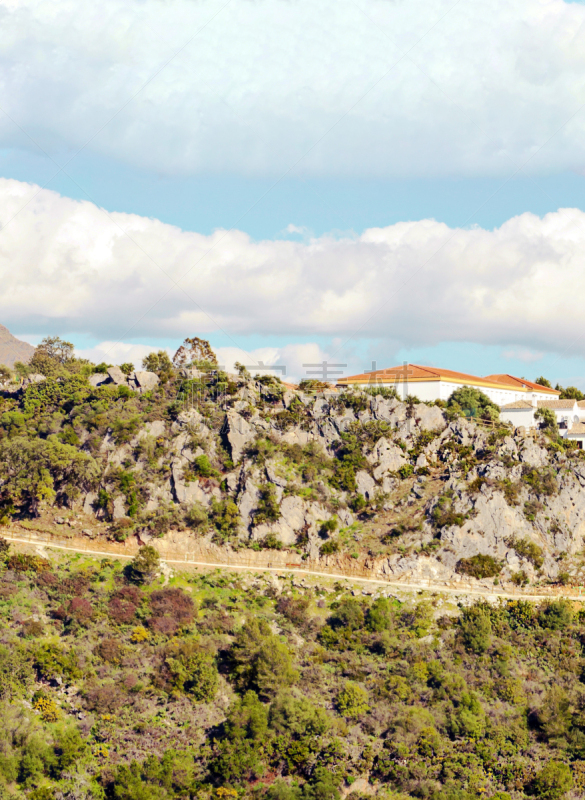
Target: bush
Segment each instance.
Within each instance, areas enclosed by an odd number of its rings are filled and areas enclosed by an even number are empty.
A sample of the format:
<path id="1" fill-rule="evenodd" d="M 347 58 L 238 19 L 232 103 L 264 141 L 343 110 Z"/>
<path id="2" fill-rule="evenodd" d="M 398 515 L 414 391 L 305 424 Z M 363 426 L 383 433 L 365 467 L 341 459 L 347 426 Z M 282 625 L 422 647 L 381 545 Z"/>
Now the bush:
<path id="1" fill-rule="evenodd" d="M 574 618 L 574 614 L 571 602 L 563 598 L 555 601 L 548 601 L 540 607 L 538 615 L 538 621 L 541 627 L 553 630 L 562 630 L 572 623 Z"/>
<path id="2" fill-rule="evenodd" d="M 542 800 L 559 800 L 573 787 L 573 781 L 570 769 L 568 765 L 558 761 L 553 761 L 548 762 L 537 774 L 531 787 L 531 793 Z"/>
<path id="3" fill-rule="evenodd" d="M 112 664 L 119 664 L 123 650 L 119 641 L 112 638 L 105 638 L 100 642 L 96 648 L 97 654 L 105 661 Z"/>
<path id="4" fill-rule="evenodd" d="M 537 569 L 541 568 L 544 562 L 543 549 L 534 542 L 526 538 L 521 538 L 519 539 L 514 539 L 511 543 L 511 545 L 518 555 L 525 558 L 531 562 L 534 566 Z"/>
<path id="5" fill-rule="evenodd" d="M 185 513 L 185 522 L 190 529 L 203 531 L 206 530 L 209 524 L 209 519 L 206 510 L 200 504 L 196 503 Z"/>
<path id="6" fill-rule="evenodd" d="M 467 417 L 476 417 L 492 421 L 499 419 L 499 407 L 482 392 L 471 387 L 463 387 L 454 391 L 448 399 L 447 404 L 448 408 Z"/>
<path id="7" fill-rule="evenodd" d="M 150 604 L 153 615 L 148 621 L 149 627 L 158 633 L 169 635 L 176 633 L 179 629 L 193 622 L 196 610 L 195 605 L 191 597 L 179 588 L 166 588 L 152 593 L 150 599 Z"/>
<path id="8" fill-rule="evenodd" d="M 477 554 L 469 558 L 460 559 L 457 563 L 456 568 L 456 572 L 478 579 L 490 578 L 499 575 L 502 569 L 502 564 L 493 557 L 485 554 Z"/>
<path id="9" fill-rule="evenodd" d="M 361 717 L 369 711 L 369 701 L 368 694 L 365 689 L 358 684 L 350 682 L 346 682 L 344 689 L 339 694 L 337 698 L 337 708 L 343 716 L 354 719 Z"/>
<path id="10" fill-rule="evenodd" d="M 43 721 L 51 723 L 57 721 L 59 714 L 58 708 L 53 698 L 47 695 L 44 691 L 40 690 L 33 695 L 33 708 L 38 711 Z"/>
<path id="11" fill-rule="evenodd" d="M 190 694 L 196 702 L 209 703 L 214 699 L 218 688 L 218 671 L 213 659 L 209 655 L 199 652 L 194 652 L 192 648 L 185 646 L 177 648 L 166 658 L 165 663 L 172 677 L 172 684 L 181 691 Z"/>
<path id="12" fill-rule="evenodd" d="M 125 570 L 129 580 L 139 584 L 147 584 L 152 582 L 158 573 L 160 565 L 160 557 L 157 550 L 148 544 L 140 548 L 136 556 Z"/>
<path id="13" fill-rule="evenodd" d="M 338 541 L 335 539 L 330 539 L 320 546 L 320 551 L 321 555 L 328 555 L 332 554 L 337 553 L 340 549 Z"/>
<path id="14" fill-rule="evenodd" d="M 489 648 L 491 641 L 492 627 L 489 609 L 482 604 L 478 604 L 465 610 L 460 621 L 460 627 L 463 641 L 467 650 L 477 654 L 482 654 Z"/>

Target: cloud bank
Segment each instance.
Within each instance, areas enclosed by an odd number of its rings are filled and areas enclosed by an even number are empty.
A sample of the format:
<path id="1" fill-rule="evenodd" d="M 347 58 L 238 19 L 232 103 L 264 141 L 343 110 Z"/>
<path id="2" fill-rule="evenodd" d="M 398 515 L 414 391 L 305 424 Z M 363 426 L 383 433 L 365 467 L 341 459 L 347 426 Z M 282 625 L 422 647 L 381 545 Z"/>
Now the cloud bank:
<path id="1" fill-rule="evenodd" d="M 71 154 L 80 147 L 146 169 L 171 174 L 222 172 L 280 176 L 294 165 L 299 174 L 381 176 L 509 174 L 530 158 L 529 169 L 552 171 L 585 167 L 585 113 L 577 113 L 585 99 L 585 6 L 560 0 L 498 0 L 452 4 L 452 0 L 386 1 L 290 0 L 172 0 L 96 0 L 92 4 L 67 0 L 0 0 L 0 75 L 4 115 L 0 115 L 0 145 L 39 150 L 15 122 L 45 150 Z"/>
<path id="2" fill-rule="evenodd" d="M 380 338 L 393 342 L 396 347 L 412 347 L 458 341 L 526 348 L 533 352 L 561 352 L 571 344 L 575 355 L 585 352 L 585 212 L 567 208 L 541 218 L 527 213 L 511 219 L 496 230 L 454 229 L 430 219 L 368 230 L 353 238 L 319 237 L 304 243 L 285 241 L 253 241 L 241 231 L 217 231 L 208 237 L 135 215 L 105 212 L 88 202 L 75 201 L 25 183 L 0 178 L 0 321 L 16 331 L 75 333 L 93 336 L 99 341 L 140 341 L 142 337 L 180 338 L 196 334 L 227 333 L 238 348 L 238 336 L 340 337 L 341 341 Z"/>

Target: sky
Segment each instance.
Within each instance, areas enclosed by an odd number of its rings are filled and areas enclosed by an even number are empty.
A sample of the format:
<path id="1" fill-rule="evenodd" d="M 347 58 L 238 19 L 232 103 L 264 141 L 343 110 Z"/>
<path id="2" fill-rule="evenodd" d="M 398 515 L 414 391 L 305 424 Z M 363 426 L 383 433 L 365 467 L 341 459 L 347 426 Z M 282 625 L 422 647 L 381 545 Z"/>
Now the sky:
<path id="1" fill-rule="evenodd" d="M 45 335 L 60 335 L 74 342 L 81 355 L 113 363 L 140 359 L 155 347 L 173 352 L 187 335 L 207 337 L 228 369 L 237 359 L 254 371 L 273 364 L 289 379 L 323 376 L 323 361 L 331 378 L 409 361 L 479 374 L 502 372 L 585 387 L 585 5 L 557 0 L 465 0 L 321 0 L 96 0 L 91 5 L 65 0 L 0 0 L 0 322 L 34 345 Z"/>

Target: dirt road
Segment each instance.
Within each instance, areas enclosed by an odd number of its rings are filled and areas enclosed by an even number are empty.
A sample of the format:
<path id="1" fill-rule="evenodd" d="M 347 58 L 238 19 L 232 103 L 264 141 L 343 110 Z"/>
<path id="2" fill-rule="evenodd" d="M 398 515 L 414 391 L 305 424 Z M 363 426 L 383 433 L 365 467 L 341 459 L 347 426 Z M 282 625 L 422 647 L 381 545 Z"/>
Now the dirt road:
<path id="1" fill-rule="evenodd" d="M 535 601 L 560 596 L 577 601 L 585 601 L 585 593 L 581 595 L 581 586 L 578 592 L 575 587 L 530 593 L 520 590 L 506 591 L 466 585 L 454 586 L 439 582 L 403 580 L 395 581 L 292 567 L 251 566 L 232 563 L 220 562 L 215 563 L 207 560 L 200 561 L 188 558 L 178 559 L 163 557 L 164 563 L 178 566 L 251 572 L 256 573 L 266 572 L 282 575 L 299 575 L 304 577 L 311 576 L 362 584 L 373 584 L 377 586 L 413 591 L 424 591 L 462 596 L 472 596 L 509 599 L 521 599 Z M 106 543 L 99 544 L 103 549 L 86 548 L 59 544 L 31 536 L 20 537 L 7 530 L 1 530 L 1 536 L 11 542 L 46 549 L 53 549 L 81 554 L 130 560 L 134 557 L 134 553 L 124 554 Z"/>

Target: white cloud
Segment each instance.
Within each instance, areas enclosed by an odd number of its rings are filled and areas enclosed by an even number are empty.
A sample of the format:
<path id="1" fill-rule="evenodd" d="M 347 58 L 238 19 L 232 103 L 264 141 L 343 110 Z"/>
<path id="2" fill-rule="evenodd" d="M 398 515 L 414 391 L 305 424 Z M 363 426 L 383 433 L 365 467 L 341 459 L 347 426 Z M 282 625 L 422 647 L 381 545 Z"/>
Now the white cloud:
<path id="1" fill-rule="evenodd" d="M 355 175 L 511 174 L 516 165 L 533 156 L 531 167 L 543 170 L 580 169 L 585 166 L 585 114 L 576 114 L 583 102 L 585 78 L 585 6 L 560 0 L 474 0 L 453 5 L 452 0 L 385 1 L 235 0 L 172 0 L 96 0 L 90 4 L 67 0 L 0 0 L 0 70 L 3 108 L 44 150 L 74 153 L 79 147 L 163 173 L 229 172 L 280 175 L 302 158 L 297 170 L 304 174 Z M 7 116 L 0 118 L 0 145 L 38 149 Z M 535 151 L 552 137 L 541 154 Z"/>
<path id="2" fill-rule="evenodd" d="M 235 363 L 238 362 L 246 366 L 251 374 L 270 374 L 275 375 L 287 382 L 297 382 L 303 379 L 314 377 L 322 380 L 323 376 L 322 364 L 328 360 L 328 355 L 317 343 L 292 343 L 282 347 L 268 348 L 260 348 L 247 352 L 239 348 L 217 347 L 218 362 L 229 372 L 235 372 Z M 335 380 L 335 376 L 329 376 L 328 380 Z M 321 367 L 318 375 L 314 373 Z M 344 374 L 349 374 L 345 369 Z"/>
<path id="3" fill-rule="evenodd" d="M 158 221 L 120 213 L 108 215 L 88 202 L 78 202 L 20 182 L 0 179 L 0 322 L 19 331 L 87 335 L 101 341 L 182 340 L 185 336 L 227 333 L 237 349 L 239 336 L 258 335 L 313 341 L 340 337 L 340 345 L 330 348 L 329 358 L 340 362 L 359 339 L 384 339 L 396 348 L 426 346 L 448 341 L 481 343 L 541 352 L 585 353 L 585 213 L 572 208 L 549 214 L 542 219 L 528 213 L 515 217 L 494 231 L 454 229 L 430 219 L 368 230 L 353 238 L 319 237 L 303 243 L 279 240 L 254 242 L 241 231 L 218 231 L 209 236 L 184 231 Z M 315 345 L 298 345 L 295 366 L 323 359 Z M 282 357 L 284 351 L 268 348 L 261 360 Z"/>
<path id="4" fill-rule="evenodd" d="M 175 351 L 171 348 L 159 347 L 154 347 L 149 345 L 128 343 L 112 341 L 104 341 L 90 348 L 76 348 L 76 355 L 81 358 L 86 358 L 96 364 L 104 362 L 110 364 L 133 363 L 136 369 L 142 369 L 142 361 L 149 353 L 161 350 L 165 350 L 172 359 Z"/>
<path id="5" fill-rule="evenodd" d="M 541 352 L 535 352 L 527 348 L 521 348 L 517 349 L 511 349 L 503 351 L 501 355 L 503 358 L 511 360 L 518 360 L 528 364 L 533 363 L 542 359 L 544 354 Z"/>

